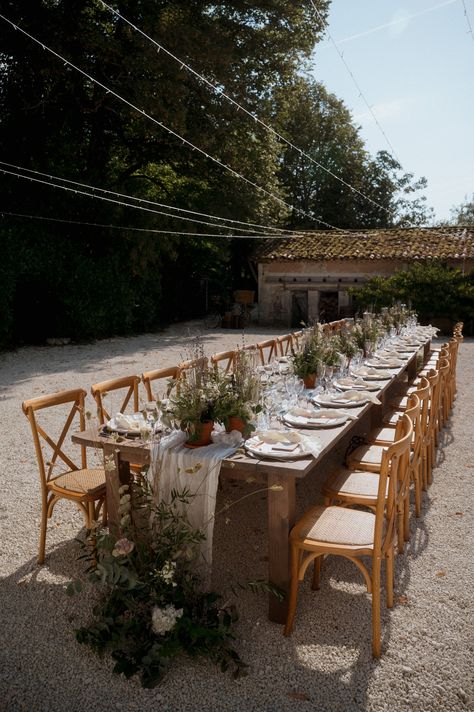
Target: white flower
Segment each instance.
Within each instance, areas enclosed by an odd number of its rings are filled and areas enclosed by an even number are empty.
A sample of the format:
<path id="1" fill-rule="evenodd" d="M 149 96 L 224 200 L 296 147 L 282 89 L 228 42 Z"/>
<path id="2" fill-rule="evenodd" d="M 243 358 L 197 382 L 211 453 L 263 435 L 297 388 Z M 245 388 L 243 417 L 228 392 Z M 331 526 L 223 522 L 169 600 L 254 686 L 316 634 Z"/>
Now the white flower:
<path id="1" fill-rule="evenodd" d="M 117 557 L 127 555 L 131 553 L 134 547 L 134 543 L 125 537 L 116 541 L 115 546 L 112 552 L 113 557 Z"/>
<path id="2" fill-rule="evenodd" d="M 175 609 L 173 605 L 169 604 L 164 608 L 154 607 L 152 613 L 152 626 L 153 632 L 157 635 L 162 635 L 170 631 L 175 626 L 177 619 L 183 615 L 183 609 Z"/>
<path id="3" fill-rule="evenodd" d="M 176 562 L 172 561 L 167 561 L 164 565 L 159 573 L 160 577 L 167 583 L 171 583 L 174 588 L 177 584 L 174 582 L 174 578 L 176 567 Z"/>

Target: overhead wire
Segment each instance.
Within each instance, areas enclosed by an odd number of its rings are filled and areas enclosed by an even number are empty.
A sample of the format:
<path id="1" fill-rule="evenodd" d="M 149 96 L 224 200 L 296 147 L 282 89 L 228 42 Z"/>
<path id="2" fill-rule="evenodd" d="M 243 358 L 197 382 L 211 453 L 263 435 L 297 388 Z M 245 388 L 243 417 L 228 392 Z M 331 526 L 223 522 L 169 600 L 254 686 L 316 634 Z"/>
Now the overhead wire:
<path id="1" fill-rule="evenodd" d="M 262 239 L 261 235 L 225 235 L 213 233 L 212 234 L 200 233 L 195 233 L 184 231 L 160 230 L 152 228 L 141 228 L 108 224 L 104 224 L 82 221 L 69 220 L 51 217 L 18 213 L 8 211 L 0 210 L 0 215 L 45 221 L 67 224 L 111 229 L 144 233 L 152 233 L 173 235 L 197 237 L 198 238 L 216 238 L 249 239 Z M 271 234 L 263 237 L 275 239 L 287 239 L 292 235 L 275 235 Z"/>
<path id="2" fill-rule="evenodd" d="M 333 38 L 326 26 L 326 33 L 330 41 L 334 47 L 344 65 L 352 80 L 359 94 L 359 98 L 361 98 L 371 115 L 378 128 L 383 136 L 393 155 L 399 164 L 401 163 L 393 146 L 387 135 L 376 116 L 373 110 L 353 73 L 344 57 L 344 53 L 339 48 L 336 42 Z M 314 0 L 310 0 L 310 2 L 316 15 L 320 21 L 323 19 L 321 14 L 315 4 Z"/>
<path id="3" fill-rule="evenodd" d="M 331 229 L 339 230 L 341 229 L 319 218 L 313 213 L 305 211 L 287 202 L 282 198 L 256 183 L 215 157 L 195 145 L 172 129 L 168 127 L 162 122 L 150 115 L 144 110 L 132 103 L 73 63 L 65 58 L 57 52 L 49 47 L 43 42 L 39 40 L 10 19 L 0 13 L 0 19 L 2 19 L 41 47 L 78 72 L 116 98 L 158 126 L 171 135 L 178 139 L 184 144 L 196 151 L 229 172 L 235 177 L 241 179 L 249 185 L 271 198 L 283 206 L 298 214 L 306 216 Z"/>
<path id="4" fill-rule="evenodd" d="M 253 112 L 242 105 L 218 86 L 197 71 L 186 62 L 178 57 L 159 42 L 150 36 L 112 7 L 103 0 L 99 0 L 103 5 L 124 22 L 149 41 L 161 51 L 178 64 L 181 69 L 185 69 L 211 89 L 220 97 L 222 97 L 263 127 L 280 141 L 284 143 L 291 148 L 349 189 L 380 209 L 391 215 L 390 210 L 357 188 L 325 166 L 309 154 L 297 146 L 260 118 Z M 318 18 L 322 21 L 321 14 Z"/>
<path id="5" fill-rule="evenodd" d="M 466 3 L 465 5 L 465 0 L 461 0 L 464 10 L 464 16 L 465 16 L 468 27 L 468 34 L 470 34 L 473 41 L 474 41 L 474 35 L 473 30 L 467 10 Z"/>
<path id="6" fill-rule="evenodd" d="M 162 215 L 167 217 L 178 218 L 182 220 L 228 230 L 232 230 L 236 229 L 229 226 L 219 225 L 207 221 L 203 221 L 158 210 L 142 206 L 129 203 L 115 199 L 81 190 L 77 188 L 73 188 L 63 185 L 56 184 L 30 175 L 25 175 L 8 170 L 0 166 L 0 172 L 19 178 L 46 185 L 50 187 L 56 188 L 77 194 L 119 205 L 125 207 L 129 207 L 136 210 L 140 210 L 149 213 Z M 253 233 L 258 236 L 267 237 L 269 233 L 262 233 L 252 230 Z"/>
<path id="7" fill-rule="evenodd" d="M 230 223 L 240 226 L 251 227 L 256 227 L 264 230 L 282 232 L 286 234 L 292 231 L 287 231 L 282 228 L 279 228 L 226 218 L 221 217 L 177 207 L 172 205 L 162 203 L 102 188 L 88 184 L 72 180 L 20 166 L 0 160 L 0 166 L 6 166 L 54 180 L 62 181 L 62 182 L 119 197 L 134 200 L 140 203 L 150 204 L 188 214 L 196 215 Z M 236 229 L 231 225 L 222 225 L 221 227 L 225 227 L 229 229 Z M 214 225 L 214 223 L 203 222 L 202 224 Z M 183 216 L 175 215 L 176 219 Z M 169 216 L 174 216 L 172 214 L 165 213 Z M 216 223 L 215 227 L 219 227 Z"/>

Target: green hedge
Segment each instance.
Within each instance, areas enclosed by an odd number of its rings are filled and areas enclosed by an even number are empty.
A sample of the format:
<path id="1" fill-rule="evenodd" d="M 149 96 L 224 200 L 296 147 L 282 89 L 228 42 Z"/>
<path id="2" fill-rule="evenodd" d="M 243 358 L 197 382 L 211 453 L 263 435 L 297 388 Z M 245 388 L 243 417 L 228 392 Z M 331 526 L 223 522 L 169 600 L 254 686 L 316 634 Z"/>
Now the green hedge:
<path id="1" fill-rule="evenodd" d="M 465 325 L 465 333 L 473 334 L 474 308 L 474 273 L 466 274 L 459 269 L 454 269 L 445 264 L 437 262 L 415 264 L 406 270 L 396 272 L 389 278 L 376 276 L 369 280 L 363 287 L 351 290 L 358 306 L 362 308 L 371 308 L 377 311 L 384 306 L 389 306 L 398 300 L 410 305 L 417 312 L 422 323 L 438 322 L 448 329 L 457 321 L 463 321 Z"/>

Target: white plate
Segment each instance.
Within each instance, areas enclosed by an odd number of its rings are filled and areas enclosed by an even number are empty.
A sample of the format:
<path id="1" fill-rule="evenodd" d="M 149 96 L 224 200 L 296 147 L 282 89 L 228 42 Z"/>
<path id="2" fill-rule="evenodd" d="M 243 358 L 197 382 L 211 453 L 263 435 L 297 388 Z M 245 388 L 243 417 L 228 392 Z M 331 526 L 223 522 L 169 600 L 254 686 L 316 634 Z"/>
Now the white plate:
<path id="1" fill-rule="evenodd" d="M 354 383 L 350 384 L 343 384 L 338 381 L 334 381 L 334 386 L 338 389 L 343 391 L 352 390 L 358 390 L 377 391 L 382 388 L 382 384 L 373 381 L 371 382 L 366 382 L 362 385 Z"/>
<path id="2" fill-rule="evenodd" d="M 398 356 L 393 356 L 392 354 L 382 351 L 377 353 L 375 357 L 380 357 L 380 358 L 389 360 L 393 359 L 404 360 L 408 360 L 414 354 L 400 351 L 397 348 L 393 350 Z"/>
<path id="3" fill-rule="evenodd" d="M 362 378 L 366 381 L 371 381 L 390 380 L 394 375 L 388 372 L 389 371 L 383 372 L 385 371 L 380 371 L 376 374 L 369 374 L 362 372 L 355 371 L 351 371 L 351 375 Z"/>
<path id="4" fill-rule="evenodd" d="M 367 360 L 366 365 L 373 368 L 376 368 L 385 370 L 395 368 L 397 369 L 404 365 L 404 362 L 401 360 L 396 360 L 392 359 L 392 360 L 382 363 L 378 361 Z"/>
<path id="5" fill-rule="evenodd" d="M 344 424 L 348 419 L 348 414 L 345 414 L 332 412 L 329 417 L 320 417 L 328 411 L 315 411 L 315 417 L 310 419 L 295 415 L 290 412 L 285 414 L 283 418 L 286 423 L 295 427 L 314 429 L 337 427 Z"/>
<path id="6" fill-rule="evenodd" d="M 264 442 L 263 447 L 258 444 L 262 442 L 258 434 L 247 440 L 244 444 L 245 449 L 251 454 L 261 459 L 290 460 L 300 459 L 312 455 L 309 451 L 304 450 L 302 445 L 300 442 L 297 448 L 289 453 L 282 450 L 271 449 L 273 450 L 264 449 L 264 446 L 270 447 Z"/>
<path id="7" fill-rule="evenodd" d="M 132 429 L 129 430 L 120 428 L 112 428 L 105 424 L 102 428 L 102 432 L 107 433 L 113 434 L 117 434 L 124 437 L 140 437 L 141 433 L 140 430 Z"/>
<path id="8" fill-rule="evenodd" d="M 336 401 L 327 396 L 317 396 L 314 400 L 314 402 L 321 406 L 333 408 L 346 408 L 359 407 L 364 405 L 369 402 L 369 398 L 364 398 L 360 400 L 355 401 L 351 400 L 344 400 L 343 397 L 344 394 L 340 394 Z"/>

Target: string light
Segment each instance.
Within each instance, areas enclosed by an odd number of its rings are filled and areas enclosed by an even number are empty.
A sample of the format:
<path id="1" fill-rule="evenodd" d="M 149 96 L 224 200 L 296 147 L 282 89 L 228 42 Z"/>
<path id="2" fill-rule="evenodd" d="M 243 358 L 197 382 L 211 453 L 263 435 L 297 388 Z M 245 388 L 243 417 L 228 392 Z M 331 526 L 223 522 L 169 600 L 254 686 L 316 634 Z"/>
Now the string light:
<path id="1" fill-rule="evenodd" d="M 0 167 L 0 172 L 8 175 L 46 185 L 50 187 L 56 188 L 77 194 L 85 196 L 130 208 L 164 216 L 181 219 L 187 221 L 199 224 L 207 225 L 216 228 L 231 230 L 236 229 L 229 226 L 217 225 L 214 223 L 203 221 L 158 210 L 128 203 L 115 199 L 80 190 L 79 189 L 57 184 L 31 176 L 26 176 Z M 250 231 L 257 235 L 264 237 L 268 237 L 268 233 L 260 233 L 256 231 Z M 275 235 L 277 238 L 279 235 Z"/>
<path id="2" fill-rule="evenodd" d="M 196 215 L 230 223 L 240 226 L 251 227 L 257 227 L 269 231 L 273 230 L 287 235 L 289 231 L 279 228 L 242 221 L 235 220 L 189 210 L 170 205 L 109 190 L 45 173 L 13 164 L 4 161 L 0 161 L 0 165 L 2 165 L 36 175 L 39 175 L 50 179 L 60 181 L 77 186 L 119 197 L 138 201 L 138 203 L 144 203 L 178 211 L 188 214 Z M 236 229 L 231 225 L 221 225 L 229 229 Z M 201 223 L 218 227 L 214 223 L 203 222 Z M 182 216 L 176 215 L 177 218 Z"/>
<path id="3" fill-rule="evenodd" d="M 472 27 L 465 3 L 465 0 L 462 0 L 462 2 L 464 10 L 464 16 L 465 16 L 468 27 L 468 32 L 471 36 L 471 37 L 474 42 L 474 35 Z"/>
<path id="4" fill-rule="evenodd" d="M 241 110 L 278 139 L 299 153 L 299 155 L 305 158 L 334 178 L 352 191 L 382 210 L 391 215 L 390 210 L 362 192 L 351 184 L 326 167 L 314 158 L 280 134 L 271 126 L 266 123 L 255 114 L 240 104 L 224 91 L 222 87 L 217 86 L 178 57 L 131 22 L 115 9 L 109 5 L 103 0 L 99 0 L 103 5 L 137 32 L 157 47 L 159 52 L 161 49 L 167 56 L 180 65 L 180 69 L 184 68 L 190 73 L 205 84 L 216 93 L 219 97 L 223 97 L 235 107 L 237 111 Z"/>
<path id="5" fill-rule="evenodd" d="M 323 225 L 331 229 L 340 230 L 340 229 L 317 217 L 314 213 L 305 211 L 287 202 L 227 165 L 202 149 L 196 146 L 176 132 L 168 127 L 161 121 L 158 120 L 102 83 L 46 45 L 8 18 L 0 14 L 0 18 L 55 56 L 61 61 L 74 69 L 131 108 L 148 119 L 168 133 L 181 141 L 193 150 L 196 151 L 229 172 L 235 177 L 241 179 L 249 185 L 266 195 L 290 210 L 310 218 Z"/>
<path id="6" fill-rule="evenodd" d="M 0 215 L 31 219 L 76 225 L 138 232 L 186 236 L 202 238 L 217 238 L 217 237 L 229 239 L 262 239 L 261 236 L 253 235 L 233 235 L 209 234 L 163 230 L 148 228 L 142 228 L 123 226 L 119 226 L 108 224 L 101 224 L 89 222 L 69 220 L 43 216 L 15 213 L 14 212 L 0 211 Z M 268 235 L 263 237 L 269 237 L 273 239 L 288 239 L 289 235 Z"/>
<path id="7" fill-rule="evenodd" d="M 334 47 L 349 74 L 361 98 L 369 111 L 373 119 L 383 136 L 393 155 L 399 164 L 401 164 L 393 146 L 377 118 L 371 106 L 367 100 L 360 86 L 345 59 L 343 54 L 327 28 L 326 29 L 326 33 L 330 41 Z M 315 13 L 320 21 L 324 21 L 313 0 L 309 0 Z"/>

